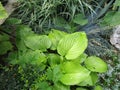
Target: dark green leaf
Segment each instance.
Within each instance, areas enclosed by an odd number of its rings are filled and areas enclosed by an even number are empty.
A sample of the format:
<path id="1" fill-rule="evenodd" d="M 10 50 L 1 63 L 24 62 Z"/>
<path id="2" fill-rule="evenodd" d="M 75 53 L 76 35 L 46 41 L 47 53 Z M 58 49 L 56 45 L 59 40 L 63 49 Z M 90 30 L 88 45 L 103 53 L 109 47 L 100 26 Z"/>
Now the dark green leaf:
<path id="1" fill-rule="evenodd" d="M 55 23 L 56 27 L 63 28 L 67 30 L 70 30 L 71 28 L 71 27 L 65 19 L 61 17 L 58 17 L 54 18 L 54 25 Z"/>
<path id="2" fill-rule="evenodd" d="M 9 40 L 9 36 L 6 34 L 0 34 L 0 42 L 3 41 Z"/>
<path id="3" fill-rule="evenodd" d="M 0 55 L 2 55 L 6 53 L 8 52 L 6 51 L 12 50 L 13 46 L 12 45 L 9 41 L 2 41 L 4 42 L 0 42 Z"/>
<path id="4" fill-rule="evenodd" d="M 88 20 L 86 19 L 85 18 L 82 14 L 78 14 L 74 16 L 76 17 L 73 19 L 73 22 L 77 24 L 84 25 L 88 23 Z"/>
<path id="5" fill-rule="evenodd" d="M 11 25 L 14 24 L 21 24 L 22 23 L 21 19 L 13 18 L 8 18 L 6 21 L 6 23 Z"/>

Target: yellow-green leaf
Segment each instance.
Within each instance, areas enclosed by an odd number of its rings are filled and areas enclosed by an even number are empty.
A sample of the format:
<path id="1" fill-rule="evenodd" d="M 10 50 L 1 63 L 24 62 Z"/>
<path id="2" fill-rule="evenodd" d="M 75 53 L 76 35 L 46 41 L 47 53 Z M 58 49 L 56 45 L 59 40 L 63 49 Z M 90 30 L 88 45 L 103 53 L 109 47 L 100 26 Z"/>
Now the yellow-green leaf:
<path id="1" fill-rule="evenodd" d="M 57 50 L 59 54 L 66 57 L 66 59 L 75 59 L 81 55 L 87 47 L 88 41 L 85 33 L 83 32 L 78 32 L 71 34 L 67 35 L 63 38 L 61 39 L 58 45 Z"/>

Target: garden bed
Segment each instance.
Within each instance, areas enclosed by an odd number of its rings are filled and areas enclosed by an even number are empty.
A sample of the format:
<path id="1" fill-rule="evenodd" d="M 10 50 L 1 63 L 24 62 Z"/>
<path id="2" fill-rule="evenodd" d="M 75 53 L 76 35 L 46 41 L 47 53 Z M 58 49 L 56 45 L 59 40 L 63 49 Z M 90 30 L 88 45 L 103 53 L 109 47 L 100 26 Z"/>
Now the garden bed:
<path id="1" fill-rule="evenodd" d="M 27 89 L 36 90 L 120 90 L 120 51 L 111 44 L 110 37 L 114 31 L 112 31 L 116 25 L 120 25 L 120 20 L 116 21 L 120 15 L 119 10 L 120 4 L 119 0 L 107 0 L 98 1 L 100 0 L 93 1 L 95 0 L 88 1 L 78 0 L 74 1 L 70 0 L 32 0 L 20 0 L 20 2 L 15 4 L 14 8 L 17 9 L 12 13 L 12 9 L 11 13 L 6 17 L 5 9 L 2 5 L 6 5 L 8 0 L 1 0 L 2 3 L 0 7 L 1 12 L 5 11 L 3 16 L 0 16 L 0 20 L 3 17 L 2 25 L 0 27 L 0 60 L 1 58 L 0 65 L 0 90 L 29 90 Z M 96 63 L 93 61 L 95 59 Z M 107 64 L 107 69 L 105 68 Z"/>

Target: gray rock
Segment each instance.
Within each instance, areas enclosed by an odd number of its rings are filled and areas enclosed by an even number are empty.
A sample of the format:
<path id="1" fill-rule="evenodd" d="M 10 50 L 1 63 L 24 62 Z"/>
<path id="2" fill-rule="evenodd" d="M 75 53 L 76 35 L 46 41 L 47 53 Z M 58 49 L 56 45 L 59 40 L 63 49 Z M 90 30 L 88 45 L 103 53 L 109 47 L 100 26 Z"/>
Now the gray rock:
<path id="1" fill-rule="evenodd" d="M 116 48 L 120 50 L 120 25 L 117 26 L 113 29 L 113 33 L 110 38 L 110 40 L 111 44 L 115 46 Z"/>

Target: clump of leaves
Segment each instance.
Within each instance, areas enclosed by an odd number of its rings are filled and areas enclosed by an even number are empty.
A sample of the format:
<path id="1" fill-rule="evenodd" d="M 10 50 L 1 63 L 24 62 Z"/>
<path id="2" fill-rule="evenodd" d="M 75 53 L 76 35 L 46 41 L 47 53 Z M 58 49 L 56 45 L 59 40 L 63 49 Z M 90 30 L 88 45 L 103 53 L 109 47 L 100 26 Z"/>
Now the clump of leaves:
<path id="1" fill-rule="evenodd" d="M 32 66 L 32 69 L 36 72 L 32 74 L 33 77 L 35 73 L 40 72 L 41 72 L 40 76 L 38 76 L 33 80 L 25 78 L 26 77 L 28 77 L 26 73 L 24 76 L 24 80 L 22 81 L 26 81 L 24 87 L 25 85 L 25 88 L 34 90 L 38 89 L 42 90 L 46 89 L 53 90 L 70 90 L 70 87 L 75 85 L 82 88 L 90 86 L 95 86 L 98 79 L 98 77 L 97 73 L 102 73 L 107 71 L 107 65 L 103 60 L 98 57 L 94 56 L 90 56 L 90 57 L 86 54 L 84 52 L 87 47 L 88 43 L 88 41 L 85 32 L 77 32 L 69 34 L 58 30 L 52 29 L 50 33 L 47 35 L 40 35 L 36 34 L 28 27 L 22 25 L 17 27 L 17 34 L 16 45 L 18 49 L 18 51 L 13 52 L 9 53 L 9 57 L 7 58 L 11 64 L 15 65 L 19 65 L 22 71 L 20 71 L 21 74 L 30 70 L 27 68 Z"/>

